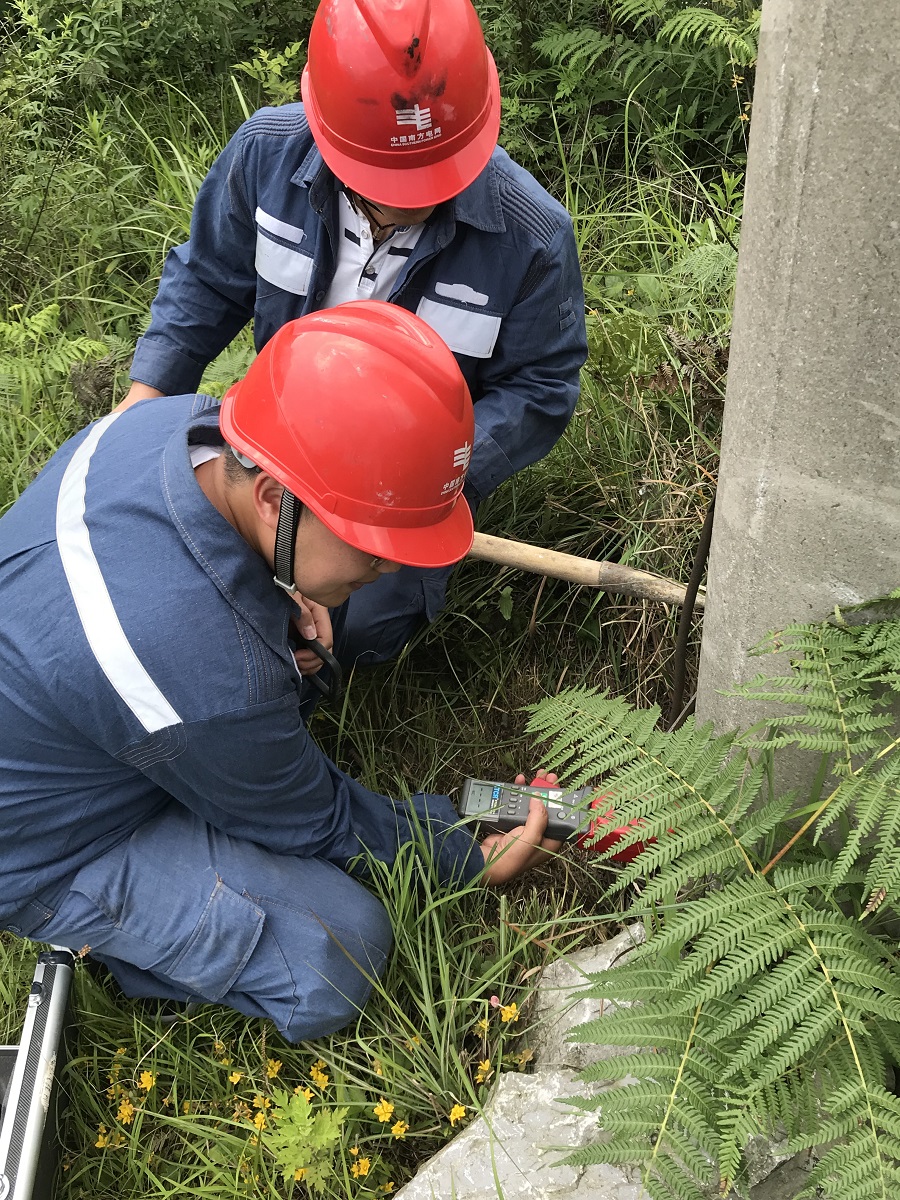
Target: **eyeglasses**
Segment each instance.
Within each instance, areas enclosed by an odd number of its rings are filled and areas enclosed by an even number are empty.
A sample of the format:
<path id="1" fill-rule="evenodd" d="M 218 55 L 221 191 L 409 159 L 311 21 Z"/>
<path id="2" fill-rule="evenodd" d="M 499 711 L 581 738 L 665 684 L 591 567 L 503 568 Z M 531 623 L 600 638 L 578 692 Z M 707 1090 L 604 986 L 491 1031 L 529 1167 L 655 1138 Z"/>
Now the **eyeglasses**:
<path id="1" fill-rule="evenodd" d="M 389 568 L 395 565 L 392 561 L 382 557 L 373 557 L 369 565 L 369 569 L 377 571 L 379 574 L 383 573 L 383 568 Z"/>
<path id="2" fill-rule="evenodd" d="M 351 193 L 351 202 L 355 204 L 369 222 L 376 227 L 379 233 L 396 228 L 399 222 L 387 222 L 379 221 L 376 213 L 383 217 L 385 215 L 379 207 L 366 200 L 356 193 Z"/>

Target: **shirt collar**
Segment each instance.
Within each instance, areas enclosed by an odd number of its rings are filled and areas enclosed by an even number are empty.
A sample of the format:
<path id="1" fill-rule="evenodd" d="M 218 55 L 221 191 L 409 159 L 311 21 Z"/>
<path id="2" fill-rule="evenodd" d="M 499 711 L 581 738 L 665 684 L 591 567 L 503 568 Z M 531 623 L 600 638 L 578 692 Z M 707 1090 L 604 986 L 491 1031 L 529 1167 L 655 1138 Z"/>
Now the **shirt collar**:
<path id="1" fill-rule="evenodd" d="M 486 232 L 504 232 L 506 228 L 501 205 L 498 176 L 492 156 L 485 168 L 466 189 L 447 203 L 446 212 L 449 223 L 461 222 Z M 308 188 L 312 207 L 319 211 L 328 197 L 342 186 L 325 163 L 314 143 L 309 152 L 291 179 L 291 183 Z M 442 212 L 440 205 L 436 215 Z"/>
<path id="2" fill-rule="evenodd" d="M 231 607 L 246 620 L 275 652 L 287 659 L 291 654 L 287 639 L 292 603 L 273 583 L 272 570 L 207 498 L 196 478 L 190 459 L 189 444 L 222 442 L 218 419 L 219 410 L 218 405 L 201 414 L 192 416 L 173 433 L 164 449 L 161 465 L 163 489 L 170 515 L 187 548 Z"/>

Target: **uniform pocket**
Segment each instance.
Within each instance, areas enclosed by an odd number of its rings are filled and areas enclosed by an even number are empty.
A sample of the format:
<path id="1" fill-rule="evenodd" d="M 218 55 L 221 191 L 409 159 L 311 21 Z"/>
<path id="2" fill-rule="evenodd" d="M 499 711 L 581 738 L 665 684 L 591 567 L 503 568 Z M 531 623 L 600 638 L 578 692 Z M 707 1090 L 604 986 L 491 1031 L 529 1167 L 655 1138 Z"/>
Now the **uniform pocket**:
<path id="1" fill-rule="evenodd" d="M 416 311 L 446 343 L 453 353 L 484 359 L 491 358 L 503 319 L 498 315 L 472 311 L 423 297 Z"/>
<path id="2" fill-rule="evenodd" d="M 165 973 L 193 993 L 216 1001 L 230 990 L 246 964 L 260 936 L 265 918 L 263 911 L 249 898 L 230 889 L 219 878 L 201 917 L 184 946 Z"/>
<path id="3" fill-rule="evenodd" d="M 30 938 L 37 938 L 41 930 L 48 922 L 53 915 L 53 909 L 38 900 L 31 900 L 17 912 L 8 918 L 3 927 L 15 935 Z"/>
<path id="4" fill-rule="evenodd" d="M 313 257 L 300 251 L 300 240 L 292 245 L 286 241 L 276 241 L 258 223 L 256 244 L 255 267 L 259 277 L 283 290 L 299 296 L 307 295 L 313 271 Z"/>
<path id="5" fill-rule="evenodd" d="M 229 888 L 212 868 L 185 871 L 177 849 L 173 847 L 169 873 L 149 844 L 148 831 L 138 831 L 128 843 L 81 869 L 67 901 L 60 906 L 59 920 L 69 915 L 96 952 L 103 958 L 114 958 L 174 982 L 191 994 L 214 1002 L 233 986 L 257 944 L 265 921 L 264 911 L 250 898 Z M 93 918 L 85 907 L 85 902 L 94 908 Z"/>

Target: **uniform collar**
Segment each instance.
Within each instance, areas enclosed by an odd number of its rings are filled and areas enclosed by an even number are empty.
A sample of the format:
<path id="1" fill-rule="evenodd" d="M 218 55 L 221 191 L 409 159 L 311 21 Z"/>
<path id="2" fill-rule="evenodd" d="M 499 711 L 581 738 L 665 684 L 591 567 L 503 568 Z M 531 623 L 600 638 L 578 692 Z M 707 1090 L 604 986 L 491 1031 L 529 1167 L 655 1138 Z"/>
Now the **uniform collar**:
<path id="1" fill-rule="evenodd" d="M 198 483 L 190 460 L 189 445 L 200 443 L 214 444 L 222 441 L 218 422 L 219 406 L 215 405 L 200 414 L 195 413 L 175 431 L 164 448 L 161 465 L 163 490 L 170 515 L 187 548 L 226 601 L 280 657 L 291 657 L 287 639 L 292 603 L 273 583 L 272 572 L 265 560 L 256 553 L 208 499 Z"/>
<path id="2" fill-rule="evenodd" d="M 438 208 L 436 215 L 443 215 L 448 223 L 462 222 L 485 232 L 504 232 L 506 228 L 501 205 L 498 176 L 493 155 L 483 171 L 462 193 Z M 342 186 L 323 160 L 314 144 L 291 179 L 291 183 L 306 187 L 309 191 L 311 206 L 319 212 L 329 198 Z"/>

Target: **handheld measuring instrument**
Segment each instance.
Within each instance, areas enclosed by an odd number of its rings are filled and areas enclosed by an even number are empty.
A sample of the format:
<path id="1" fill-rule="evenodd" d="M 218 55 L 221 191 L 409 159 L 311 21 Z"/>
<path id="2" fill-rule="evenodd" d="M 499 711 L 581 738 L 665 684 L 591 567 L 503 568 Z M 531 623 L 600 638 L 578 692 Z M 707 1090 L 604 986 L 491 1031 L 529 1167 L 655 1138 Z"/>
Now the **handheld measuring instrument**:
<path id="1" fill-rule="evenodd" d="M 548 821 L 544 837 L 555 840 L 567 840 L 585 828 L 587 817 L 582 801 L 595 790 L 587 787 L 568 793 L 557 787 L 523 786 L 484 780 L 468 779 L 462 784 L 458 805 L 460 816 L 477 820 L 505 832 L 525 824 L 529 811 L 531 797 L 537 795 L 544 801 L 548 812 Z"/>

